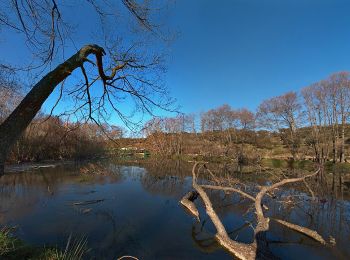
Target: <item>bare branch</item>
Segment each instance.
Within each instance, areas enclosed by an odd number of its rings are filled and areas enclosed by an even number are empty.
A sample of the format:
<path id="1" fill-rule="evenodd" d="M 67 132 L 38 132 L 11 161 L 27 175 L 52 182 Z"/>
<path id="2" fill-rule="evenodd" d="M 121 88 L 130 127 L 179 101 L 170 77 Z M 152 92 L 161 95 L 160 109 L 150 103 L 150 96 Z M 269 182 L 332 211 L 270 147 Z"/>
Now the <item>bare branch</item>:
<path id="1" fill-rule="evenodd" d="M 269 218 L 265 218 L 262 208 L 262 200 L 265 195 L 273 190 L 286 184 L 299 182 L 317 175 L 320 171 L 320 169 L 311 174 L 296 178 L 285 179 L 270 186 L 263 186 L 256 196 L 255 198 L 252 196 L 238 189 L 231 187 L 226 187 L 210 185 L 199 185 L 197 182 L 197 173 L 196 173 L 198 162 L 196 162 L 192 169 L 192 183 L 193 187 L 204 203 L 207 215 L 209 216 L 216 229 L 215 237 L 219 244 L 239 259 L 254 259 L 258 256 L 262 256 L 270 258 L 273 257 L 267 247 L 265 232 L 269 230 Z M 216 213 L 208 196 L 203 188 L 215 190 L 234 192 L 238 193 L 244 197 L 254 202 L 257 219 L 257 225 L 254 234 L 254 241 L 249 244 L 240 243 L 231 239 L 221 221 Z M 278 219 L 273 219 L 277 222 L 291 229 L 308 236 L 324 245 L 328 244 L 325 241 L 317 232 L 307 228 Z M 199 219 L 198 211 L 193 202 L 193 200 L 189 200 L 189 198 L 193 199 L 193 193 L 189 193 L 182 199 L 181 203 L 188 209 Z M 215 175 L 211 173 L 212 177 L 216 179 Z"/>
<path id="2" fill-rule="evenodd" d="M 293 230 L 303 234 L 315 240 L 324 245 L 326 245 L 326 241 L 315 231 L 304 227 L 298 226 L 300 225 L 293 224 L 283 220 L 273 218 L 273 220 L 280 224 L 285 226 Z"/>

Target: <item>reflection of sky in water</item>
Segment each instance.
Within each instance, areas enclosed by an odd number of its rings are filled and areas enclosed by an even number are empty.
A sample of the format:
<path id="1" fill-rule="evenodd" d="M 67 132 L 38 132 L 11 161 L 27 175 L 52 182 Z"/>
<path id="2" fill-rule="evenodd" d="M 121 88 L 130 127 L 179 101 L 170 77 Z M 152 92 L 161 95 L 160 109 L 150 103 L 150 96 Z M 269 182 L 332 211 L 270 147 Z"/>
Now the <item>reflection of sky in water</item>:
<path id="1" fill-rule="evenodd" d="M 181 167 L 177 166 L 181 173 L 177 174 L 173 171 L 169 175 L 167 170 L 148 167 L 144 168 L 127 166 L 110 166 L 111 175 L 88 177 L 79 175 L 70 167 L 59 167 L 3 176 L 0 182 L 0 220 L 2 225 L 18 226 L 17 234 L 27 242 L 38 245 L 46 244 L 64 246 L 70 233 L 77 237 L 86 236 L 90 250 L 89 254 L 104 259 L 110 259 L 127 254 L 135 255 L 143 259 L 230 259 L 230 255 L 217 247 L 213 241 L 211 235 L 214 229 L 199 203 L 202 219 L 199 225 L 189 216 L 185 212 L 178 202 L 190 188 L 191 180 L 186 174 L 190 172 L 187 166 Z M 313 220 L 308 220 L 303 213 L 303 208 L 297 208 L 287 212 L 281 211 L 277 206 L 270 209 L 280 218 L 292 220 L 296 223 L 307 225 L 327 234 L 333 234 L 331 229 L 344 229 L 336 238 L 343 253 L 349 254 L 346 244 L 350 227 L 344 228 L 344 216 L 349 216 L 349 205 L 343 203 L 335 209 L 327 208 L 320 212 L 315 209 Z M 268 234 L 272 251 L 281 258 L 298 259 L 305 257 L 312 259 L 324 259 L 331 258 L 330 250 L 325 249 L 309 239 L 272 223 L 271 230 Z M 210 196 L 226 227 L 233 237 L 240 241 L 251 242 L 253 231 L 249 226 L 239 232 L 240 227 L 245 224 L 245 220 L 254 221 L 254 214 L 249 213 L 242 218 L 249 206 L 237 196 L 225 195 L 215 192 Z M 73 205 L 77 202 L 103 199 L 103 202 L 85 205 Z M 329 219 L 335 219 L 335 223 L 329 223 Z"/>

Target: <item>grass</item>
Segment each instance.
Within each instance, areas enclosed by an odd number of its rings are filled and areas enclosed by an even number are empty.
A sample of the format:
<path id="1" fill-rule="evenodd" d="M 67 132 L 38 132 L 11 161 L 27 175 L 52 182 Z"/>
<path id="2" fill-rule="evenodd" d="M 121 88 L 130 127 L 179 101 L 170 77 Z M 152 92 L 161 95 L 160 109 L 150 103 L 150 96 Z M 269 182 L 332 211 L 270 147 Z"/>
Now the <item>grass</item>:
<path id="1" fill-rule="evenodd" d="M 315 163 L 312 161 L 306 160 L 302 160 L 290 161 L 281 159 L 265 158 L 266 159 L 262 159 L 261 165 L 264 167 L 271 168 L 290 168 L 306 170 L 311 171 L 314 169 Z"/>
<path id="2" fill-rule="evenodd" d="M 262 159 L 261 164 L 263 167 L 274 168 L 287 168 L 288 166 L 288 162 L 286 160 L 274 159 Z"/>
<path id="3" fill-rule="evenodd" d="M 325 168 L 327 172 L 344 173 L 342 174 L 350 173 L 350 163 L 334 163 L 329 161 L 325 163 Z"/>
<path id="4" fill-rule="evenodd" d="M 81 259 L 86 251 L 87 240 L 83 238 L 77 240 L 73 240 L 71 234 L 69 237 L 66 246 L 65 250 L 63 251 L 55 247 L 39 247 L 31 246 L 25 243 L 13 235 L 13 228 L 4 227 L 0 231 L 0 259 L 18 259 L 59 260 L 77 260 Z"/>
<path id="5" fill-rule="evenodd" d="M 314 170 L 315 163 L 313 161 L 307 160 L 300 160 L 298 161 L 294 161 L 293 163 L 293 167 L 297 169 L 310 170 L 310 171 Z"/>
<path id="6" fill-rule="evenodd" d="M 270 159 L 266 158 L 262 160 L 261 164 L 263 167 L 272 168 L 291 168 L 312 171 L 315 169 L 315 162 L 309 160 L 305 160 L 289 161 L 281 159 Z M 325 171 L 328 172 L 346 174 L 350 173 L 350 163 L 338 163 L 340 162 L 334 163 L 330 161 L 326 161 L 324 165 Z"/>

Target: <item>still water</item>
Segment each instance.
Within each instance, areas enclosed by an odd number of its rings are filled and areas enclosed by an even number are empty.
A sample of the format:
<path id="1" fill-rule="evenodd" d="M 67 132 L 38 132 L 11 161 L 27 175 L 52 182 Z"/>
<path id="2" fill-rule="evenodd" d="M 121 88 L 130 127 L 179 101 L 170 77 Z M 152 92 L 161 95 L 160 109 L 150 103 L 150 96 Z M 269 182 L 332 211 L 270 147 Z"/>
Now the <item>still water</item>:
<path id="1" fill-rule="evenodd" d="M 42 246 L 57 246 L 64 249 L 69 236 L 77 238 L 86 237 L 89 250 L 85 255 L 86 259 L 115 259 L 124 255 L 132 255 L 142 259 L 232 259 L 232 257 L 218 246 L 213 239 L 214 229 L 210 221 L 205 215 L 200 200 L 196 202 L 202 216 L 200 224 L 185 211 L 179 203 L 182 196 L 191 190 L 191 164 L 172 161 L 123 165 L 116 163 L 107 163 L 110 174 L 93 175 L 81 174 L 81 165 L 73 164 L 8 173 L 0 178 L 0 226 L 16 226 L 16 235 L 31 245 Z M 299 205 L 283 206 L 277 202 L 270 205 L 267 215 L 276 217 L 317 230 L 326 240 L 330 236 L 334 237 L 338 244 L 334 247 L 324 247 L 309 238 L 282 227 L 278 224 L 271 223 L 271 228 L 267 235 L 269 247 L 275 256 L 284 259 L 350 259 L 350 249 L 348 245 L 350 239 L 350 205 L 348 200 L 344 198 L 325 197 L 322 203 L 311 203 L 305 192 L 285 189 L 281 197 L 296 193 L 301 197 Z M 236 195 L 224 194 L 220 192 L 209 192 L 211 198 L 216 210 L 232 238 L 244 242 L 251 242 L 253 233 L 254 213 L 250 208 L 251 204 Z M 235 176 L 246 182 L 267 182 L 260 172 Z"/>

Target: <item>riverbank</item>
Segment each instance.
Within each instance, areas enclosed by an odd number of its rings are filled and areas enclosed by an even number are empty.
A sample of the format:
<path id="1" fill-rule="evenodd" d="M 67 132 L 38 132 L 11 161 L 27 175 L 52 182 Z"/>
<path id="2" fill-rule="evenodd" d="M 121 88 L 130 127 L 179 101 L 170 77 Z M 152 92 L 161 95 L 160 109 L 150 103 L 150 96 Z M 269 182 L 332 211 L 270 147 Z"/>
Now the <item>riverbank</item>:
<path id="1" fill-rule="evenodd" d="M 70 165 L 75 163 L 75 161 L 65 160 L 60 161 L 50 160 L 46 161 L 45 159 L 45 161 L 37 162 L 27 162 L 15 164 L 11 164 L 5 165 L 5 173 L 22 172 L 46 168 L 54 168 L 58 166 L 66 165 Z"/>
<path id="2" fill-rule="evenodd" d="M 30 245 L 26 243 L 20 239 L 16 237 L 15 232 L 15 228 L 10 228 L 4 227 L 0 229 L 0 258 L 3 259 L 35 259 L 52 260 L 75 259 L 82 259 L 83 254 L 86 250 L 86 239 L 81 239 L 74 242 L 71 241 L 71 237 L 69 237 L 67 244 L 66 249 L 63 251 L 53 246 L 48 247 L 48 246 L 39 247 Z"/>

